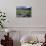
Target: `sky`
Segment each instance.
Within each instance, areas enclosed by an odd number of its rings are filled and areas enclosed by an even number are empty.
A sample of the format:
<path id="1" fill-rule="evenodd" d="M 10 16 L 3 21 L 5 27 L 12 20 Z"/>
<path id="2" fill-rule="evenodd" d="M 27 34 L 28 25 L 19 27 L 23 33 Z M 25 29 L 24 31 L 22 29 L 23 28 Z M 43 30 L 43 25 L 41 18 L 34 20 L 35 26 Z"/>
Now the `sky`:
<path id="1" fill-rule="evenodd" d="M 31 8 L 31 6 L 16 6 L 16 8 Z"/>

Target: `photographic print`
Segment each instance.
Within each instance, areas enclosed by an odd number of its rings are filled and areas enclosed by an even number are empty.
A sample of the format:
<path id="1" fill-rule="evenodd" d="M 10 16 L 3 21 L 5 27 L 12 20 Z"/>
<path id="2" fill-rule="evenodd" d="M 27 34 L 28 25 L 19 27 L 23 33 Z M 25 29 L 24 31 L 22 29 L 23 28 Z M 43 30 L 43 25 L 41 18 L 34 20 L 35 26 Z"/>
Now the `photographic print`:
<path id="1" fill-rule="evenodd" d="M 32 7 L 30 6 L 16 6 L 16 17 L 32 17 Z"/>

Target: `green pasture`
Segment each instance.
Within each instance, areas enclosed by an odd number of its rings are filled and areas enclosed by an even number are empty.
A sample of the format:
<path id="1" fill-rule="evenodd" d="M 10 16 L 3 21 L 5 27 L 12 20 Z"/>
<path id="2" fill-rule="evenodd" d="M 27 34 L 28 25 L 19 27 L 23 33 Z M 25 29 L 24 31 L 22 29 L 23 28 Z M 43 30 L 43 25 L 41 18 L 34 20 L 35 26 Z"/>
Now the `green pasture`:
<path id="1" fill-rule="evenodd" d="M 32 10 L 25 10 L 17 9 L 16 12 L 17 15 L 28 14 L 32 14 Z"/>

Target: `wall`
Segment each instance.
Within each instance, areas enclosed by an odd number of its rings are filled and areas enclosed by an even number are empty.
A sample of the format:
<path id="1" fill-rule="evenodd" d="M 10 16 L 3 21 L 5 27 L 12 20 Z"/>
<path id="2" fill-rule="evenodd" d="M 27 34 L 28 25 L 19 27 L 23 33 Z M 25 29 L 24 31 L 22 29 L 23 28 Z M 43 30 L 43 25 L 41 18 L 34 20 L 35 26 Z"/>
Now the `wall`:
<path id="1" fill-rule="evenodd" d="M 42 1 L 44 0 L 0 0 L 0 8 L 1 10 L 6 12 L 7 17 L 8 21 L 6 25 L 8 27 L 46 27 L 46 7 L 45 3 L 46 5 L 46 0 Z M 32 7 L 32 18 L 16 18 L 16 6 L 18 6 L 19 5 L 31 5 Z"/>

